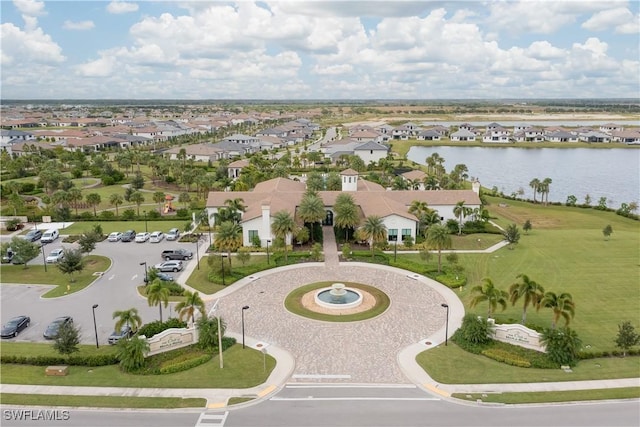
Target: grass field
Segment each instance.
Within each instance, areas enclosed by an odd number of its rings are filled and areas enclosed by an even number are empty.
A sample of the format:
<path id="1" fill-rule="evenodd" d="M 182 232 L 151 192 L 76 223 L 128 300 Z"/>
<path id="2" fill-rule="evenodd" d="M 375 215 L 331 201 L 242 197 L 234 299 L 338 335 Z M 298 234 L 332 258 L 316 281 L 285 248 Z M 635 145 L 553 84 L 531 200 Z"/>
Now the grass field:
<path id="1" fill-rule="evenodd" d="M 440 346 L 421 353 L 416 357 L 416 361 L 424 368 L 435 381 L 448 384 L 517 383 L 571 381 L 640 377 L 640 357 L 612 358 L 603 358 L 583 360 L 576 367 L 572 367 L 573 372 L 567 373 L 560 369 L 548 369 L 522 368 L 508 365 L 493 360 L 481 355 L 476 355 L 466 352 L 452 342 L 447 346 Z"/>
<path id="2" fill-rule="evenodd" d="M 264 369 L 263 354 L 259 351 L 248 348 L 243 349 L 241 345 L 236 344 L 224 352 L 224 368 L 220 370 L 217 352 L 211 361 L 189 370 L 172 374 L 160 375 L 135 375 L 123 373 L 117 365 L 96 367 L 70 366 L 68 375 L 63 377 L 45 376 L 45 367 L 13 364 L 0 364 L 0 376 L 4 384 L 29 384 L 108 387 L 180 388 L 248 388 L 264 383 L 275 366 L 275 358 L 266 354 L 266 370 Z M 42 348 L 37 350 L 33 347 L 17 346 L 11 349 L 14 345 L 23 343 L 3 343 L 0 352 L 4 354 L 28 354 L 35 355 L 52 351 L 52 346 L 45 344 L 31 344 Z M 87 346 L 82 346 L 82 351 L 88 351 Z M 115 351 L 107 347 L 106 351 Z"/>
<path id="3" fill-rule="evenodd" d="M 452 397 L 476 402 L 479 399 L 487 403 L 521 404 L 536 403 L 561 402 L 582 401 L 613 399 L 635 399 L 640 398 L 640 387 L 630 387 L 626 388 L 599 389 L 587 390 L 558 391 L 546 392 L 531 392 L 497 393 L 486 394 L 470 393 L 454 393 Z"/>
<path id="4" fill-rule="evenodd" d="M 57 297 L 76 292 L 82 290 L 95 281 L 97 277 L 92 274 L 105 271 L 111 266 L 111 260 L 106 257 L 95 255 L 87 255 L 84 259 L 85 266 L 84 270 L 79 273 L 74 273 L 72 277 L 74 281 L 71 283 L 69 275 L 63 274 L 54 264 L 48 264 L 46 273 L 43 265 L 30 265 L 25 269 L 23 265 L 0 265 L 0 273 L 3 283 L 40 284 L 54 285 L 57 286 L 46 293 L 41 297 L 48 298 Z"/>
<path id="5" fill-rule="evenodd" d="M 24 394 L 23 394 L 1 393 L 0 399 L 4 405 L 38 406 L 52 407 L 57 406 L 84 407 L 127 408 L 144 408 L 148 409 L 161 408 L 205 408 L 207 401 L 203 398 L 156 397 L 120 396 L 91 396 L 69 395 Z"/>

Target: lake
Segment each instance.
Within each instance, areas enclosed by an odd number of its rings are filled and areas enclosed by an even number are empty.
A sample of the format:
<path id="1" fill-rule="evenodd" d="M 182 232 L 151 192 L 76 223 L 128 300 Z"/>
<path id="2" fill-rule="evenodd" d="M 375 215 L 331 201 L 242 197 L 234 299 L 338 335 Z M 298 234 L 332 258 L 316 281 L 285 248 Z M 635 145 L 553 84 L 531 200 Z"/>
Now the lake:
<path id="1" fill-rule="evenodd" d="M 640 149 L 547 148 L 485 147 L 423 147 L 413 146 L 407 154 L 408 159 L 420 164 L 426 164 L 426 158 L 437 152 L 445 160 L 444 167 L 449 172 L 458 164 L 465 164 L 469 171 L 469 177 L 477 178 L 483 187 L 490 188 L 496 187 L 505 194 L 509 195 L 521 188 L 525 191 L 524 198 L 533 199 L 533 190 L 528 183 L 536 177 L 541 181 L 547 177 L 552 179 L 549 195 L 549 201 L 565 203 L 568 195 L 575 195 L 579 203 L 583 203 L 586 195 L 590 195 L 592 205 L 596 205 L 601 197 L 608 198 L 608 207 L 617 208 L 623 203 L 638 202 L 640 198 Z M 535 199 L 540 200 L 540 194 Z"/>

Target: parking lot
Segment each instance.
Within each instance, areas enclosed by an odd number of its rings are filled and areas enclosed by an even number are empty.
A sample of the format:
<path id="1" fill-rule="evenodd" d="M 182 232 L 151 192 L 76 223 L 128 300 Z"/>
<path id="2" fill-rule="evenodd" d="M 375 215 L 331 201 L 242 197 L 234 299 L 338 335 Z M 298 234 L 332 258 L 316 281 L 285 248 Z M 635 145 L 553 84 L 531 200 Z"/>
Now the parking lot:
<path id="1" fill-rule="evenodd" d="M 92 254 L 108 256 L 112 261 L 112 266 L 88 287 L 81 291 L 64 297 L 50 299 L 40 297 L 51 288 L 48 284 L 32 285 L 8 284 L 3 282 L 1 304 L 1 319 L 3 326 L 10 318 L 20 315 L 31 316 L 31 325 L 19 334 L 15 341 L 41 342 L 46 341 L 43 337 L 43 333 L 49 323 L 57 317 L 68 314 L 73 317 L 75 325 L 81 327 L 81 342 L 86 344 L 95 343 L 95 337 L 93 321 L 93 304 L 99 304 L 95 311 L 99 345 L 107 345 L 107 340 L 113 329 L 115 322 L 112 316 L 114 311 L 128 309 L 133 307 L 137 308 L 144 323 L 160 319 L 158 307 L 148 307 L 147 300 L 138 294 L 136 287 L 144 283 L 145 266 L 140 264 L 146 262 L 148 269 L 163 261 L 160 254 L 165 250 L 182 248 L 194 252 L 194 259 L 182 261 L 185 267 L 195 262 L 196 243 L 182 243 L 163 239 L 160 243 L 110 242 L 106 240 L 97 244 Z M 74 248 L 76 244 L 62 243 L 62 237 L 43 246 L 45 257 L 55 248 Z M 27 263 L 29 268 L 43 268 L 43 257 L 39 256 Z M 168 309 L 163 308 L 163 319 L 176 315 L 171 304 Z M 55 264 L 48 264 L 47 269 L 55 269 Z M 168 272 L 177 278 L 181 273 Z"/>

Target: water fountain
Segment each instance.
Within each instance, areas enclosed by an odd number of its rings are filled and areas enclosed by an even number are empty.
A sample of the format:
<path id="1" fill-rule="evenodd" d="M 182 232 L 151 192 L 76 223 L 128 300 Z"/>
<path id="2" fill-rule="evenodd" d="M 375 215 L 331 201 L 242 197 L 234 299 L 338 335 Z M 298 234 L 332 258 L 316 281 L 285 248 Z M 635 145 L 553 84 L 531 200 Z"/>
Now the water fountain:
<path id="1" fill-rule="evenodd" d="M 331 287 L 320 289 L 315 296 L 315 301 L 319 306 L 331 309 L 345 309 L 357 307 L 362 303 L 363 297 L 359 290 L 348 288 L 342 283 L 334 283 Z"/>

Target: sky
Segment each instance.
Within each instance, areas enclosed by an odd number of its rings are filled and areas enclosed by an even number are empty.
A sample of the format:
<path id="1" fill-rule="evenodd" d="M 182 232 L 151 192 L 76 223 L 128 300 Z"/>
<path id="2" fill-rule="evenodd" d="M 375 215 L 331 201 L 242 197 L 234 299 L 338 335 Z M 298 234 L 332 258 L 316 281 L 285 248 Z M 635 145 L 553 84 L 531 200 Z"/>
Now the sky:
<path id="1" fill-rule="evenodd" d="M 275 100 L 434 99 L 640 98 L 640 1 L 523 0 L 519 1 L 235 1 L 70 1 L 0 0 L 1 23 L 0 44 L 0 99 L 271 99 Z"/>

